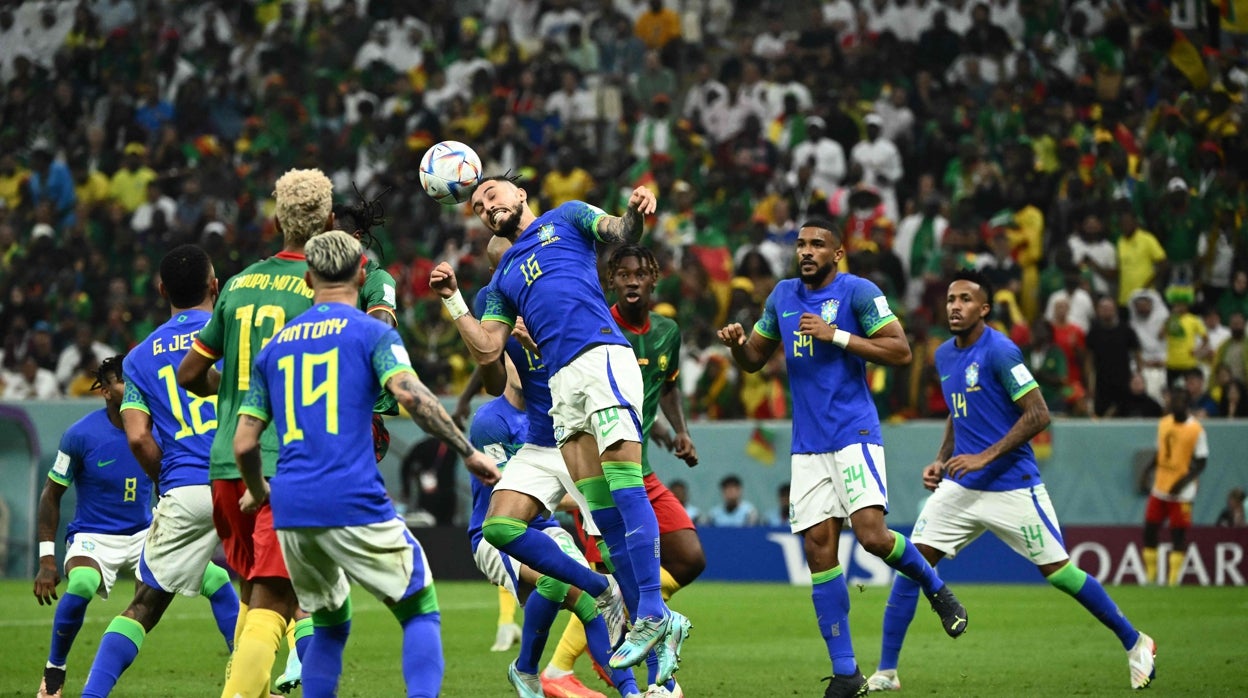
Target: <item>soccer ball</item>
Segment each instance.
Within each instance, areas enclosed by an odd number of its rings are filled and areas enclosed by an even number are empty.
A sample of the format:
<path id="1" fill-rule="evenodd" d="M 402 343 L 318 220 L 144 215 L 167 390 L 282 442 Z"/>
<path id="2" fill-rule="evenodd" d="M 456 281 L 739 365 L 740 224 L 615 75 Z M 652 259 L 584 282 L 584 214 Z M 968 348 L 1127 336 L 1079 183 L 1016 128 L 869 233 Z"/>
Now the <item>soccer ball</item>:
<path id="1" fill-rule="evenodd" d="M 435 144 L 426 151 L 420 164 L 419 177 L 422 187 L 433 199 L 444 205 L 450 205 L 464 202 L 470 198 L 481 177 L 482 165 L 480 158 L 472 148 L 461 142 L 448 140 Z"/>

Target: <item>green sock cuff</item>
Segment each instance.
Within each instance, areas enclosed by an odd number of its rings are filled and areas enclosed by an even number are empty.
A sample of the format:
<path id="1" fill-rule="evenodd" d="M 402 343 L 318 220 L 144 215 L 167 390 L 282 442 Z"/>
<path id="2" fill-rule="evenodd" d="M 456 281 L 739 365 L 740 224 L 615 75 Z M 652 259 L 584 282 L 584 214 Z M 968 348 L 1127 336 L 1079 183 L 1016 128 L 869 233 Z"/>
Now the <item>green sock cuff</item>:
<path id="1" fill-rule="evenodd" d="M 223 587 L 230 583 L 229 575 L 227 571 L 214 563 L 210 562 L 205 570 L 201 586 L 201 595 L 205 597 L 210 597 Z"/>
<path id="2" fill-rule="evenodd" d="M 102 581 L 101 573 L 92 567 L 86 566 L 78 566 L 68 572 L 67 577 L 66 593 L 75 595 L 88 600 L 94 596 L 99 588 Z"/>
<path id="3" fill-rule="evenodd" d="M 601 538 L 596 538 L 595 544 L 600 554 L 604 565 L 609 573 L 614 574 L 615 569 L 607 543 Z"/>
<path id="4" fill-rule="evenodd" d="M 105 634 L 112 633 L 123 635 L 132 641 L 136 646 L 136 648 L 141 648 L 145 637 L 146 632 L 142 625 L 136 620 L 125 616 L 117 616 L 110 623 L 106 630 Z"/>
<path id="5" fill-rule="evenodd" d="M 401 623 L 413 617 L 420 615 L 425 615 L 438 612 L 439 608 L 436 591 L 434 585 L 430 585 L 409 596 L 390 607 L 391 612 Z"/>
<path id="6" fill-rule="evenodd" d="M 604 476 L 609 487 L 612 492 L 622 489 L 633 488 L 645 488 L 640 463 L 615 461 L 603 461 L 602 466 Z"/>
<path id="7" fill-rule="evenodd" d="M 482 532 L 484 538 L 493 546 L 500 549 L 524 534 L 528 527 L 527 522 L 511 517 L 496 516 L 487 518 L 483 523 Z"/>
<path id="8" fill-rule="evenodd" d="M 820 572 L 812 572 L 812 584 L 816 585 L 830 582 L 843 575 L 843 568 L 839 565 L 831 569 Z"/>
<path id="9" fill-rule="evenodd" d="M 615 505 L 605 476 L 595 476 L 575 482 L 576 489 L 585 497 L 591 512 L 614 507 Z"/>
<path id="10" fill-rule="evenodd" d="M 342 606 L 335 610 L 325 611 L 327 610 L 315 611 L 311 614 L 311 619 L 314 627 L 331 627 L 341 625 L 351 620 L 352 616 L 352 603 L 350 597 L 347 597 Z"/>
<path id="11" fill-rule="evenodd" d="M 892 563 L 899 559 L 905 553 L 907 539 L 899 532 L 890 530 L 894 537 L 894 542 L 893 549 L 885 559 L 885 562 Z"/>
<path id="12" fill-rule="evenodd" d="M 1071 561 L 1057 571 L 1047 576 L 1046 580 L 1055 587 L 1072 596 L 1080 591 L 1086 581 L 1088 575 Z"/>
<path id="13" fill-rule="evenodd" d="M 310 617 L 296 621 L 295 625 L 294 636 L 296 641 L 309 636 L 313 635 L 315 625 L 313 619 Z"/>
<path id="14" fill-rule="evenodd" d="M 536 592 L 544 598 L 557 603 L 562 603 L 566 597 L 570 589 L 570 585 L 548 576 L 542 575 L 535 586 Z"/>
<path id="15" fill-rule="evenodd" d="M 583 624 L 587 625 L 599 614 L 594 599 L 587 593 L 582 592 L 576 601 L 573 605 L 572 611 Z"/>

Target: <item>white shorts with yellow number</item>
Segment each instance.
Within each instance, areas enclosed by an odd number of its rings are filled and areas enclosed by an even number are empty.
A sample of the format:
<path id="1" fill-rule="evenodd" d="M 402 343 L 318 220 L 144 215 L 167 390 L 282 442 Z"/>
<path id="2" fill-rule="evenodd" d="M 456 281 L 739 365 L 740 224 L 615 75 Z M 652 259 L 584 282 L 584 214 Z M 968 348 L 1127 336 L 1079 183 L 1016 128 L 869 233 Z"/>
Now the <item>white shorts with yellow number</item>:
<path id="1" fill-rule="evenodd" d="M 551 411 L 556 439 L 560 445 L 577 433 L 590 433 L 596 437 L 599 453 L 622 440 L 640 442 L 642 429 L 640 420 L 644 386 L 636 357 L 629 345 L 599 345 L 589 348 L 549 378 L 553 406 Z"/>
<path id="2" fill-rule="evenodd" d="M 1061 535 L 1059 523 L 1044 485 L 1005 491 L 986 491 L 969 489 L 946 477 L 924 505 L 911 534 L 911 541 L 916 544 L 922 543 L 952 557 L 986 531 L 990 531 L 1017 553 L 1038 566 L 1058 562 L 1069 558 Z"/>
<path id="3" fill-rule="evenodd" d="M 887 510 L 887 484 L 885 458 L 882 445 L 861 443 L 851 445 L 832 453 L 808 454 L 793 454 L 791 458 L 791 487 L 790 526 L 793 533 L 800 533 L 830 518 L 846 518 L 858 510 L 877 505 Z"/>

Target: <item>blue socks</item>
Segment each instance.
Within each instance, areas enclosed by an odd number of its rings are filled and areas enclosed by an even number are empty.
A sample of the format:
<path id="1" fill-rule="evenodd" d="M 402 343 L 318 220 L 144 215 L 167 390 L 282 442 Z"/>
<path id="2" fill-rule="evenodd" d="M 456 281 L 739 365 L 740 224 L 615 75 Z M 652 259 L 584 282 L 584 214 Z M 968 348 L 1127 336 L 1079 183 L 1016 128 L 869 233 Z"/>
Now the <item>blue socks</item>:
<path id="1" fill-rule="evenodd" d="M 522 635 L 519 654 L 516 660 L 516 667 L 521 672 L 529 674 L 538 674 L 540 659 L 548 640 L 550 628 L 559 612 L 563 599 L 553 600 L 545 597 L 539 589 L 531 592 L 524 605 L 524 613 Z"/>
<path id="2" fill-rule="evenodd" d="M 812 597 L 820 632 L 825 642 L 832 665 L 834 675 L 853 675 L 858 668 L 852 645 L 848 620 L 849 596 L 847 585 L 841 567 L 837 566 L 830 570 L 812 573 Z"/>
<path id="3" fill-rule="evenodd" d="M 65 666 L 72 645 L 83 623 L 85 612 L 90 600 L 90 596 L 82 596 L 67 590 L 58 602 L 55 614 L 48 662 L 54 666 L 61 667 Z"/>
<path id="4" fill-rule="evenodd" d="M 494 546 L 538 571 L 560 581 L 568 583 L 596 596 L 606 590 L 608 583 L 605 577 L 589 569 L 567 555 L 554 540 L 543 533 L 529 528 L 527 523 L 510 517 L 490 517 L 484 523 L 482 529 L 483 537 Z"/>
<path id="5" fill-rule="evenodd" d="M 1138 640 L 1139 634 L 1118 608 L 1098 581 L 1072 563 L 1069 563 L 1046 578 L 1055 587 L 1072 596 L 1103 624 L 1114 632 L 1125 650 L 1130 650 Z"/>
<path id="6" fill-rule="evenodd" d="M 647 495 L 641 473 L 641 467 L 639 463 L 606 461 L 602 465 L 605 480 L 610 490 L 611 499 L 623 524 L 617 529 L 612 526 L 610 530 L 599 522 L 599 510 L 593 508 L 593 515 L 611 551 L 617 571 L 627 566 L 626 579 L 630 578 L 637 591 L 638 599 L 635 607 L 630 607 L 634 617 L 663 617 L 668 613 L 661 594 L 658 523 Z M 616 555 L 617 550 L 624 552 L 625 556 Z"/>
<path id="7" fill-rule="evenodd" d="M 310 643 L 304 656 L 302 679 L 303 695 L 309 698 L 331 698 L 336 695 L 339 678 L 342 672 L 343 654 L 350 632 L 351 622 L 349 618 L 334 625 L 323 625 L 317 623 Z"/>
<path id="8" fill-rule="evenodd" d="M 440 612 L 435 612 L 413 616 L 402 622 L 403 633 L 402 660 L 403 672 L 408 698 L 437 698 L 441 688 L 444 669 L 444 663 L 440 631 Z"/>
<path id="9" fill-rule="evenodd" d="M 930 595 L 940 590 L 945 585 L 934 569 L 911 542 L 903 535 L 895 531 L 891 531 L 895 537 L 894 546 L 892 552 L 884 558 L 885 562 L 902 574 L 919 583 L 925 593 Z"/>
<path id="10" fill-rule="evenodd" d="M 920 590 L 919 583 L 901 574 L 897 574 L 894 579 L 883 620 L 883 635 L 881 653 L 878 670 L 896 670 L 899 662 L 899 656 L 909 625 L 915 616 Z"/>
<path id="11" fill-rule="evenodd" d="M 138 621 L 124 616 L 117 616 L 110 624 L 102 638 L 82 693 L 83 698 L 103 698 L 111 693 L 122 673 L 133 663 L 145 638 L 145 630 Z"/>
<path id="12" fill-rule="evenodd" d="M 233 651 L 233 640 L 239 612 L 239 597 L 229 581 L 228 573 L 222 568 L 210 562 L 205 572 L 200 594 L 209 600 L 216 625 L 226 642 L 228 650 Z"/>
<path id="13" fill-rule="evenodd" d="M 609 663 L 613 651 L 605 621 L 595 610 L 593 617 L 589 620 L 581 619 L 585 629 L 588 650 L 593 660 L 610 673 L 611 679 L 619 693 L 623 695 L 642 692 L 637 686 L 634 674 L 631 669 L 611 669 Z M 582 614 L 578 611 L 578 617 Z"/>

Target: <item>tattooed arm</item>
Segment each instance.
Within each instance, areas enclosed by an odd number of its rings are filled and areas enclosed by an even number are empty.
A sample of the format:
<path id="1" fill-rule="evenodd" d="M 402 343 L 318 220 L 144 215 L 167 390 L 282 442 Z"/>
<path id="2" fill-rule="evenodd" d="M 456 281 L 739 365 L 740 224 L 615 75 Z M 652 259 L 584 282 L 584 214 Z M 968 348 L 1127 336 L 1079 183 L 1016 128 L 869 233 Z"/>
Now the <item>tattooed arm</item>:
<path id="1" fill-rule="evenodd" d="M 631 194 L 627 210 L 622 217 L 606 216 L 600 219 L 596 232 L 599 239 L 605 243 L 611 244 L 635 242 L 640 239 L 643 231 L 644 216 L 652 214 L 657 209 L 657 199 L 651 190 L 644 186 L 639 186 Z"/>
<path id="2" fill-rule="evenodd" d="M 457 452 L 463 459 L 468 470 L 485 484 L 492 485 L 498 481 L 499 471 L 493 460 L 473 447 L 466 436 L 454 423 L 440 402 L 412 372 L 404 371 L 390 377 L 385 386 L 408 411 L 414 422 L 429 434 L 443 441 Z"/>

